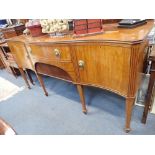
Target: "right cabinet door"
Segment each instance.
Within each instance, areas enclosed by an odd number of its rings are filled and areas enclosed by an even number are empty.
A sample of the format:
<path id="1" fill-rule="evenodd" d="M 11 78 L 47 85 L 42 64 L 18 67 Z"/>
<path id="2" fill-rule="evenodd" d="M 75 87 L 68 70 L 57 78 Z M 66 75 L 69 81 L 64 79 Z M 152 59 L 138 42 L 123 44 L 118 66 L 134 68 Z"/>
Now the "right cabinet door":
<path id="1" fill-rule="evenodd" d="M 104 89 L 110 90 L 119 94 L 123 96 L 127 96 L 129 78 L 130 60 L 130 48 L 126 47 L 118 46 L 114 46 L 98 44 L 88 44 L 84 45 L 75 45 L 73 46 L 76 56 L 77 63 L 80 82 L 83 84 L 93 85 L 99 87 L 106 88 Z"/>

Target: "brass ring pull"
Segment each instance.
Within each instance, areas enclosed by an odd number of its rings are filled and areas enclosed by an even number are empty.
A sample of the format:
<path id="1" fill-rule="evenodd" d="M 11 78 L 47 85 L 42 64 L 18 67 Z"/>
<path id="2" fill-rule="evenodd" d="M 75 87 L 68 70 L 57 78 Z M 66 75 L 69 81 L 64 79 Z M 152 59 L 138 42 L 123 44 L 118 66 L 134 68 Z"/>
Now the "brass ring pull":
<path id="1" fill-rule="evenodd" d="M 54 49 L 55 55 L 56 57 L 60 57 L 60 51 L 58 49 Z"/>
<path id="2" fill-rule="evenodd" d="M 83 60 L 79 60 L 78 63 L 78 64 L 80 68 L 84 68 L 84 64 L 85 64 Z"/>

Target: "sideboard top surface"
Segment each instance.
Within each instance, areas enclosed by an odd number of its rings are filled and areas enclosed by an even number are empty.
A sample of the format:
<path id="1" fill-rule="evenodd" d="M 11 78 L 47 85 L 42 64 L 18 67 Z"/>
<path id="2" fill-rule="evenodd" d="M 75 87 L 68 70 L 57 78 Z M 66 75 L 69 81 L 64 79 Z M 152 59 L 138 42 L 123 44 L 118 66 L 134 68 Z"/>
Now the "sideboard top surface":
<path id="1" fill-rule="evenodd" d="M 55 37 L 47 35 L 45 35 L 38 37 L 32 37 L 29 35 L 24 35 L 18 36 L 8 39 L 9 40 L 22 41 L 28 43 L 37 43 L 41 42 L 58 43 L 64 43 L 89 42 L 107 42 L 122 43 L 133 44 L 141 42 L 146 39 L 147 36 L 153 27 L 154 25 L 154 21 L 152 20 L 148 20 L 147 23 L 141 26 L 137 26 L 139 27 L 128 29 L 130 28 L 118 28 L 116 23 L 112 25 L 115 27 L 113 30 L 109 31 L 105 31 L 101 34 L 91 35 L 79 37 L 73 37 L 73 35 L 67 35 L 63 37 Z M 104 28 L 104 25 L 103 26 Z"/>

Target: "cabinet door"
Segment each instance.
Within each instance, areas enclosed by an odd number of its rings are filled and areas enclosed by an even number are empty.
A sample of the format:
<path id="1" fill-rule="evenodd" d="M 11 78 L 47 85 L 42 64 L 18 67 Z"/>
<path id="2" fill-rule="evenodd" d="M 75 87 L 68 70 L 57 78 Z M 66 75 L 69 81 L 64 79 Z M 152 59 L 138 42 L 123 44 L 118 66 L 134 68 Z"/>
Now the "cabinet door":
<path id="1" fill-rule="evenodd" d="M 79 46 L 81 45 L 76 45 L 73 47 L 76 54 L 77 60 L 78 69 L 80 78 L 80 82 L 84 84 L 93 85 L 98 87 L 102 87 L 106 89 L 111 90 L 115 92 L 124 96 L 127 94 L 129 76 L 130 56 L 130 48 L 123 47 L 119 46 L 97 45 L 92 44 L 90 45 L 85 45 Z"/>

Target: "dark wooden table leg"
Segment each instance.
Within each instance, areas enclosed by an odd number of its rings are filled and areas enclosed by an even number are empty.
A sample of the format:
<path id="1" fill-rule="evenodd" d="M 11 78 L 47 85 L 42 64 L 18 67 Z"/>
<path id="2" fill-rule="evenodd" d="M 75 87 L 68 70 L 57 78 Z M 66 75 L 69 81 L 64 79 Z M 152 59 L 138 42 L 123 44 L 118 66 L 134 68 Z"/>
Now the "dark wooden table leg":
<path id="1" fill-rule="evenodd" d="M 23 69 L 19 68 L 19 70 L 22 76 L 25 81 L 25 82 L 27 85 L 29 89 L 31 88 L 28 81 L 24 71 Z"/>
<path id="2" fill-rule="evenodd" d="M 15 77 L 16 79 L 17 77 L 16 73 L 14 69 L 14 68 L 10 66 L 10 67 L 12 73 Z"/>
<path id="3" fill-rule="evenodd" d="M 144 123 L 145 125 L 147 118 L 148 112 L 150 109 L 151 103 L 151 99 L 153 88 L 154 83 L 155 79 L 155 71 L 151 71 L 150 73 L 150 77 L 148 89 L 146 97 L 144 110 L 142 119 L 142 123 Z"/>
<path id="4" fill-rule="evenodd" d="M 130 126 L 131 119 L 133 106 L 134 104 L 135 98 L 126 98 L 126 121 L 125 130 L 127 133 L 130 132 L 131 129 Z"/>
<path id="5" fill-rule="evenodd" d="M 82 110 L 84 114 L 87 114 L 86 103 L 85 103 L 84 90 L 82 85 L 77 84 L 77 88 L 80 98 L 82 106 Z"/>
<path id="6" fill-rule="evenodd" d="M 30 82 L 34 85 L 35 85 L 31 75 L 29 71 L 27 69 L 26 72 L 29 78 Z"/>
<path id="7" fill-rule="evenodd" d="M 44 92 L 46 96 L 48 96 L 48 92 L 46 90 L 42 77 L 40 74 L 36 73 L 36 75 L 40 83 L 41 87 L 42 87 Z"/>

